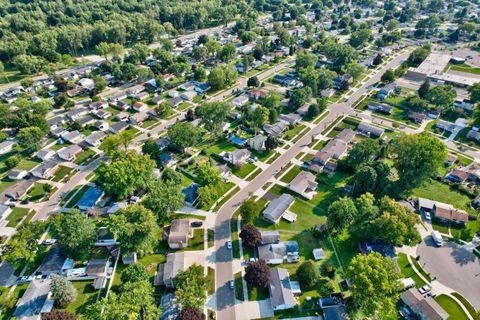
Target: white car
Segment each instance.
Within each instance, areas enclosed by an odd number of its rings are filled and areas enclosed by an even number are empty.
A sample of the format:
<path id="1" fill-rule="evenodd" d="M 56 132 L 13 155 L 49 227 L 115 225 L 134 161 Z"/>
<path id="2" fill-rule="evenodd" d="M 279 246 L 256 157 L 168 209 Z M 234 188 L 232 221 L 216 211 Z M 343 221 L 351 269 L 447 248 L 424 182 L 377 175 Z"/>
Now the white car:
<path id="1" fill-rule="evenodd" d="M 424 286 L 418 289 L 421 294 L 425 294 L 431 291 L 431 287 L 428 285 L 424 285 Z"/>
<path id="2" fill-rule="evenodd" d="M 230 279 L 229 284 L 230 289 L 234 289 L 234 287 L 235 285 L 233 280 L 231 280 Z"/>
<path id="3" fill-rule="evenodd" d="M 424 212 L 425 219 L 430 221 L 431 219 L 431 214 L 428 212 Z"/>
<path id="4" fill-rule="evenodd" d="M 232 243 L 229 239 L 227 242 L 227 247 L 228 249 L 232 249 Z"/>

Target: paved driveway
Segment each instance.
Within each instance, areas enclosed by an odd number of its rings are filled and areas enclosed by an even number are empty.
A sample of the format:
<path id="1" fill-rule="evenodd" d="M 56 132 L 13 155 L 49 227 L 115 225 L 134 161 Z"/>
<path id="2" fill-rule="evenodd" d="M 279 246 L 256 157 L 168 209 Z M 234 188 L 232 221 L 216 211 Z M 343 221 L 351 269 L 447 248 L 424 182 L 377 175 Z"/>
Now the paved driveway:
<path id="1" fill-rule="evenodd" d="M 428 236 L 423 241 L 417 248 L 417 253 L 420 257 L 419 262 L 421 266 L 441 283 L 451 288 L 464 296 L 473 304 L 476 309 L 480 309 L 480 260 L 468 250 L 452 242 L 445 242 L 444 246 L 439 248 L 434 246 L 432 238 Z"/>

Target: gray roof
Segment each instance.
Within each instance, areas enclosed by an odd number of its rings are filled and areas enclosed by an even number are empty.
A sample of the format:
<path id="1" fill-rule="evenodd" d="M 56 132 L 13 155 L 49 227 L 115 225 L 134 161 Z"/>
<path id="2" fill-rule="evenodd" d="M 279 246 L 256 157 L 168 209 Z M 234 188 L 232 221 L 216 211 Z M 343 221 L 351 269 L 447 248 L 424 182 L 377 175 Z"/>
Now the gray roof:
<path id="1" fill-rule="evenodd" d="M 267 217 L 269 219 L 273 221 L 277 221 L 293 203 L 295 199 L 292 195 L 288 194 L 282 194 L 281 196 L 277 198 L 270 202 L 266 209 L 264 210 L 263 215 Z"/>
<path id="2" fill-rule="evenodd" d="M 287 241 L 278 243 L 268 244 L 262 245 L 258 247 L 258 252 L 259 258 L 266 261 L 271 260 L 284 259 L 289 253 L 293 255 L 298 254 L 299 249 L 297 241 L 291 240 L 293 241 Z"/>
<path id="3" fill-rule="evenodd" d="M 8 197 L 15 199 L 18 199 L 25 195 L 26 193 L 30 188 L 33 184 L 33 181 L 27 180 L 23 180 L 8 189 L 4 194 Z"/>
<path id="4" fill-rule="evenodd" d="M 188 239 L 190 231 L 190 220 L 188 219 L 176 219 L 172 221 L 170 228 L 170 232 L 168 238 L 168 243 L 181 243 L 186 244 L 188 241 Z"/>
<path id="5" fill-rule="evenodd" d="M 288 188 L 295 192 L 301 194 L 307 190 L 309 189 L 314 190 L 316 189 L 317 185 L 316 180 L 316 176 L 310 172 L 306 171 L 302 171 L 289 183 Z"/>
<path id="6" fill-rule="evenodd" d="M 284 305 L 291 306 L 295 305 L 296 301 L 292 292 L 288 271 L 287 269 L 281 268 L 274 268 L 270 270 L 270 276 L 269 287 L 271 296 L 271 300 L 273 308 Z"/>
<path id="7" fill-rule="evenodd" d="M 449 315 L 433 298 L 429 297 L 425 297 L 415 288 L 411 288 L 401 294 L 401 300 L 406 304 L 417 314 L 421 315 L 427 319 L 432 320 L 440 320 L 447 319 Z"/>
<path id="8" fill-rule="evenodd" d="M 0 205 L 0 219 L 1 219 L 5 218 L 3 217 L 7 212 L 11 212 L 11 208 L 8 206 L 1 204 Z"/>
<path id="9" fill-rule="evenodd" d="M 276 243 L 279 242 L 280 238 L 280 234 L 278 230 L 266 230 L 260 232 L 261 234 L 261 243 L 264 244 Z"/>
<path id="10" fill-rule="evenodd" d="M 194 264 L 200 265 L 204 265 L 205 261 L 205 257 L 203 252 L 194 252 L 190 251 L 188 252 L 179 252 L 169 253 L 167 256 L 167 260 L 164 266 L 163 278 L 164 282 L 168 287 L 168 283 L 173 280 L 176 275 L 180 272 L 185 270 Z"/>
<path id="11" fill-rule="evenodd" d="M 0 286 L 7 287 L 12 286 L 15 282 L 17 278 L 14 274 L 14 269 L 8 261 L 5 260 L 0 263 Z"/>
<path id="12" fill-rule="evenodd" d="M 41 274 L 60 273 L 63 265 L 66 259 L 66 258 L 59 246 L 57 244 L 53 244 L 50 249 L 45 256 L 43 261 L 39 268 L 35 271 L 40 274 Z"/>
<path id="13" fill-rule="evenodd" d="M 34 317 L 35 320 L 42 312 L 49 312 L 53 307 L 53 301 L 48 299 L 49 294 L 50 290 L 50 286 L 51 280 L 49 279 L 32 280 L 27 289 L 22 297 L 18 300 L 16 305 L 17 307 L 14 314 L 14 317 L 19 318 L 23 318 Z"/>
<path id="14" fill-rule="evenodd" d="M 375 126 L 369 124 L 365 122 L 362 122 L 358 125 L 357 130 L 364 133 L 369 133 L 372 135 L 380 137 L 384 133 L 384 129 L 379 128 Z"/>

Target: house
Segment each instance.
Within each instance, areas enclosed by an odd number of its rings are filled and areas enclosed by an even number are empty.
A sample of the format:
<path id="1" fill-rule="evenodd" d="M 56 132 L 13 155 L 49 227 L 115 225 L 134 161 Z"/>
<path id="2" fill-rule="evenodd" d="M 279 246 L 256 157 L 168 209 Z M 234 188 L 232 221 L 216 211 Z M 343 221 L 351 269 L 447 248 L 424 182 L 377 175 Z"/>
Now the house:
<path id="1" fill-rule="evenodd" d="M 299 247 L 297 241 L 291 240 L 293 241 L 288 241 L 276 243 L 262 245 L 258 246 L 258 258 L 265 261 L 268 264 L 297 263 L 300 259 L 299 254 Z"/>
<path id="2" fill-rule="evenodd" d="M 66 121 L 65 122 L 65 117 L 60 115 L 51 118 L 47 120 L 47 123 L 51 130 L 54 129 L 55 129 L 63 125 Z"/>
<path id="3" fill-rule="evenodd" d="M 158 95 L 154 97 L 151 100 L 151 102 L 157 106 L 164 102 L 165 100 L 162 95 Z"/>
<path id="4" fill-rule="evenodd" d="M 119 101 L 114 103 L 114 107 L 119 110 L 125 111 L 130 109 L 131 108 L 131 104 L 128 103 L 123 101 Z"/>
<path id="5" fill-rule="evenodd" d="M 225 164 L 221 165 L 218 165 L 216 166 L 219 171 L 222 178 L 226 181 L 227 181 L 227 179 L 232 173 L 231 169 Z"/>
<path id="6" fill-rule="evenodd" d="M 55 154 L 55 151 L 48 149 L 40 149 L 35 155 L 35 157 L 43 161 L 49 160 L 52 159 Z"/>
<path id="7" fill-rule="evenodd" d="M 54 301 L 51 297 L 50 289 L 51 279 L 36 279 L 31 281 L 27 289 L 21 298 L 16 302 L 16 309 L 13 315 L 15 319 L 34 320 L 41 320 L 41 314 L 49 312 L 53 309 Z"/>
<path id="8" fill-rule="evenodd" d="M 430 296 L 424 296 L 419 292 L 417 288 L 411 288 L 401 294 L 400 298 L 420 320 L 445 320 L 449 318 L 449 314 Z"/>
<path id="9" fill-rule="evenodd" d="M 449 132 L 453 132 L 456 128 L 456 126 L 454 123 L 443 120 L 438 120 L 438 121 L 435 125 L 435 127 L 441 130 Z"/>
<path id="10" fill-rule="evenodd" d="M 7 140 L 0 143 L 0 155 L 6 154 L 7 153 L 13 150 L 15 143 L 16 142 L 12 141 Z"/>
<path id="11" fill-rule="evenodd" d="M 114 134 L 115 134 L 124 130 L 128 128 L 129 126 L 129 124 L 123 121 L 121 121 L 113 124 L 109 127 L 108 131 Z"/>
<path id="12" fill-rule="evenodd" d="M 278 230 L 267 230 L 263 231 L 260 231 L 261 237 L 261 244 L 271 244 L 280 242 L 280 234 Z"/>
<path id="13" fill-rule="evenodd" d="M 168 97 L 172 98 L 176 98 L 180 96 L 180 93 L 177 91 L 172 89 L 172 90 L 167 91 L 167 93 Z"/>
<path id="14" fill-rule="evenodd" d="M 379 90 L 376 95 L 377 98 L 383 101 L 391 94 L 396 90 L 397 86 L 398 85 L 394 82 L 393 82 L 386 85 Z"/>
<path id="15" fill-rule="evenodd" d="M 473 109 L 474 103 L 470 100 L 466 99 L 462 99 L 464 100 L 456 100 L 454 103 L 454 105 L 455 107 L 464 109 L 466 111 L 472 111 Z"/>
<path id="16" fill-rule="evenodd" d="M 341 293 L 335 293 L 330 295 L 330 297 L 326 298 L 321 298 L 319 301 L 319 305 L 323 313 L 324 320 L 349 320 L 350 318 L 346 310 L 344 301 Z"/>
<path id="17" fill-rule="evenodd" d="M 472 130 L 474 129 L 470 130 L 469 130 L 467 134 L 467 138 L 471 139 L 472 140 L 476 140 L 474 141 L 480 142 L 480 132 L 477 130 Z"/>
<path id="18" fill-rule="evenodd" d="M 101 143 L 104 138 L 106 137 L 106 133 L 105 133 L 102 131 L 95 131 L 89 136 L 85 139 L 85 142 L 90 145 L 94 147 L 98 147 Z"/>
<path id="19" fill-rule="evenodd" d="M 58 163 L 57 163 L 53 161 L 45 161 L 32 169 L 31 174 L 35 177 L 41 179 L 49 179 L 55 172 L 58 168 L 59 167 Z"/>
<path id="20" fill-rule="evenodd" d="M 1 204 L 0 205 L 0 225 L 1 223 L 1 222 L 5 221 L 12 211 L 12 209 L 8 206 Z"/>
<path id="21" fill-rule="evenodd" d="M 387 257 L 393 259 L 397 256 L 394 246 L 380 241 L 364 241 L 359 244 L 359 249 L 362 254 L 367 255 L 374 252 L 381 254 L 383 257 Z"/>
<path id="22" fill-rule="evenodd" d="M 142 124 L 143 122 L 147 120 L 150 116 L 148 112 L 143 111 L 134 114 L 130 116 L 128 120 L 131 124 L 138 125 Z"/>
<path id="23" fill-rule="evenodd" d="M 3 260 L 0 264 L 0 286 L 5 287 L 10 287 L 15 284 L 17 280 L 17 276 L 14 275 L 15 270 L 12 266 L 7 260 Z"/>
<path id="24" fill-rule="evenodd" d="M 166 101 L 174 108 L 178 107 L 183 101 L 183 99 L 179 97 L 173 97 L 175 98 L 171 98 Z"/>
<path id="25" fill-rule="evenodd" d="M 281 114 L 278 116 L 278 120 L 284 122 L 289 125 L 294 125 L 298 123 L 301 119 L 300 115 L 299 114 L 292 113 L 285 115 L 286 114 Z"/>
<path id="26" fill-rule="evenodd" d="M 251 88 L 247 93 L 250 99 L 255 100 L 259 99 L 260 98 L 264 98 L 268 96 L 268 94 L 266 91 L 256 88 Z"/>
<path id="27" fill-rule="evenodd" d="M 366 122 L 361 122 L 357 127 L 357 131 L 368 136 L 379 137 L 380 137 L 383 135 L 384 131 L 384 129 L 374 126 Z"/>
<path id="28" fill-rule="evenodd" d="M 40 266 L 36 269 L 36 274 L 48 276 L 52 274 L 61 274 L 62 268 L 67 258 L 63 253 L 61 248 L 57 244 L 53 244 L 48 251 L 45 256 Z"/>
<path id="29" fill-rule="evenodd" d="M 76 145 L 72 145 L 67 147 L 66 147 L 58 151 L 57 154 L 60 159 L 67 161 L 71 161 L 75 160 L 76 156 L 82 152 L 83 150 L 80 146 Z"/>
<path id="30" fill-rule="evenodd" d="M 322 97 L 324 97 L 329 98 L 334 96 L 336 92 L 336 90 L 332 88 L 326 88 L 328 89 L 321 90 L 320 93 Z"/>
<path id="31" fill-rule="evenodd" d="M 275 137 L 279 137 L 286 129 L 288 127 L 286 123 L 281 121 L 279 121 L 272 125 L 269 124 L 265 124 L 263 128 L 263 129 L 267 134 L 267 135 Z"/>
<path id="32" fill-rule="evenodd" d="M 171 249 L 175 249 L 186 248 L 188 245 L 188 240 L 192 235 L 192 231 L 189 219 L 176 219 L 172 221 L 172 222 L 169 228 L 168 237 L 167 241 Z"/>
<path id="33" fill-rule="evenodd" d="M 416 112 L 410 111 L 408 114 L 408 118 L 417 123 L 421 123 L 427 119 L 427 116 L 423 113 Z"/>
<path id="34" fill-rule="evenodd" d="M 127 89 L 127 94 L 131 96 L 136 97 L 136 95 L 145 90 L 145 87 L 142 85 L 135 85 Z"/>
<path id="35" fill-rule="evenodd" d="M 270 270 L 269 289 L 273 311 L 290 309 L 295 307 L 296 301 L 292 289 L 291 282 L 289 276 L 288 270 L 283 268 L 272 268 Z"/>
<path id="36" fill-rule="evenodd" d="M 175 168 L 178 162 L 178 159 L 173 156 L 170 152 L 164 152 L 160 154 L 160 159 L 159 159 L 163 167 L 174 168 Z"/>
<path id="37" fill-rule="evenodd" d="M 16 184 L 9 188 L 3 193 L 6 197 L 16 201 L 24 197 L 33 185 L 33 181 L 27 180 L 23 180 L 16 183 Z"/>
<path id="38" fill-rule="evenodd" d="M 465 170 L 457 169 L 456 168 L 447 174 L 446 178 L 451 181 L 454 182 L 459 183 L 463 184 L 462 183 L 466 182 L 469 177 L 469 176 L 468 172 L 464 171 Z"/>
<path id="39" fill-rule="evenodd" d="M 184 199 L 185 205 L 192 207 L 199 197 L 198 190 L 200 186 L 196 183 L 192 183 L 187 187 L 181 190 L 184 195 Z"/>
<path id="40" fill-rule="evenodd" d="M 113 214 L 120 210 L 127 208 L 128 204 L 128 203 L 123 201 L 121 202 L 114 202 L 109 206 L 107 210 L 107 214 Z"/>
<path id="41" fill-rule="evenodd" d="M 180 94 L 180 98 L 184 99 L 182 100 L 192 101 L 197 95 L 196 91 L 192 90 L 187 91 L 183 92 Z"/>
<path id="42" fill-rule="evenodd" d="M 89 108 L 95 110 L 104 109 L 108 108 L 108 102 L 104 100 L 99 100 L 101 101 L 97 101 L 90 103 Z"/>
<path id="43" fill-rule="evenodd" d="M 348 128 L 341 131 L 335 138 L 331 140 L 317 153 L 312 161 L 313 163 L 317 163 L 324 166 L 332 159 L 338 160 L 342 158 L 347 153 L 350 143 L 355 136 L 355 131 Z"/>
<path id="44" fill-rule="evenodd" d="M 28 171 L 20 169 L 12 169 L 8 174 L 8 178 L 11 180 L 20 180 L 24 178 L 28 175 Z"/>
<path id="45" fill-rule="evenodd" d="M 115 120 L 120 121 L 124 121 L 128 120 L 128 119 L 130 115 L 128 112 L 121 112 L 116 115 L 115 116 Z"/>
<path id="46" fill-rule="evenodd" d="M 379 112 L 387 114 L 391 114 L 393 107 L 389 105 L 383 103 L 371 102 L 370 102 L 367 107 L 370 110 L 374 112 Z"/>
<path id="47" fill-rule="evenodd" d="M 190 81 L 189 83 L 192 85 L 194 90 L 199 94 L 204 94 L 212 87 L 207 83 L 205 83 L 197 81 Z"/>
<path id="48" fill-rule="evenodd" d="M 434 218 L 449 222 L 457 223 L 460 224 L 464 224 L 468 222 L 469 216 L 466 211 L 454 208 L 452 205 L 439 202 L 435 202 L 433 209 L 433 214 Z"/>
<path id="49" fill-rule="evenodd" d="M 93 127 L 99 130 L 105 131 L 109 129 L 110 126 L 108 122 L 100 120 L 97 120 L 93 125 Z"/>
<path id="50" fill-rule="evenodd" d="M 67 112 L 67 118 L 72 121 L 75 121 L 84 116 L 88 113 L 88 108 L 82 107 L 77 107 Z"/>
<path id="51" fill-rule="evenodd" d="M 117 104 L 116 103 L 128 97 L 127 93 L 122 91 L 118 92 L 117 92 L 112 95 L 108 97 L 108 101 L 115 103 L 113 105 L 113 106 L 117 106 Z"/>
<path id="52" fill-rule="evenodd" d="M 85 271 L 86 275 L 90 277 L 94 277 L 98 278 L 101 277 L 105 277 L 107 276 L 107 272 L 110 265 L 110 262 L 108 258 L 109 257 L 105 258 L 92 259 L 88 261 Z"/>
<path id="53" fill-rule="evenodd" d="M 456 155 L 449 153 L 447 155 L 447 160 L 446 158 L 445 163 L 447 166 L 451 166 L 452 165 L 457 161 L 458 157 Z"/>
<path id="54" fill-rule="evenodd" d="M 288 210 L 293 203 L 294 203 L 295 199 L 292 195 L 285 193 L 270 202 L 263 212 L 263 218 L 268 221 L 274 224 L 278 223 L 282 217 L 286 218 L 287 220 L 291 222 L 296 220 L 296 215 L 292 213 L 288 212 Z"/>
<path id="55" fill-rule="evenodd" d="M 150 97 L 149 93 L 145 92 L 141 92 L 141 93 L 136 94 L 136 99 L 141 100 L 141 101 L 145 100 Z"/>
<path id="56" fill-rule="evenodd" d="M 248 103 L 249 99 L 248 97 L 244 95 L 240 95 L 232 100 L 231 103 L 230 103 L 233 108 L 239 108 L 244 106 Z"/>
<path id="57" fill-rule="evenodd" d="M 309 103 L 305 104 L 301 107 L 296 110 L 295 112 L 301 116 L 304 117 L 308 115 L 308 113 L 310 105 L 308 104 Z"/>
<path id="58" fill-rule="evenodd" d="M 300 195 L 309 200 L 311 200 L 316 194 L 318 182 L 317 184 L 316 180 L 316 176 L 310 172 L 306 171 L 301 171 L 286 187 L 292 191 Z"/>
<path id="59" fill-rule="evenodd" d="M 168 288 L 174 288 L 173 280 L 178 273 L 183 271 L 187 269 L 194 264 L 203 266 L 205 263 L 205 256 L 203 252 L 185 251 L 187 252 L 179 252 L 169 253 L 167 256 L 166 262 L 163 267 L 163 270 L 159 271 L 155 276 L 155 283 L 158 284 L 164 285 Z"/>
<path id="60" fill-rule="evenodd" d="M 60 136 L 65 141 L 70 143 L 75 144 L 79 143 L 84 140 L 85 137 L 79 131 L 75 130 L 75 131 L 66 132 Z"/>
<path id="61" fill-rule="evenodd" d="M 258 152 L 262 152 L 265 151 L 266 147 L 265 148 L 265 143 L 267 139 L 267 136 L 260 134 L 259 134 L 254 137 L 248 140 L 249 147 L 254 150 Z"/>
<path id="62" fill-rule="evenodd" d="M 89 187 L 87 190 L 78 201 L 75 207 L 82 211 L 87 211 L 91 209 L 98 204 L 104 195 L 104 193 L 102 189 L 95 187 Z"/>
<path id="63" fill-rule="evenodd" d="M 223 156 L 223 160 L 224 160 L 233 165 L 237 167 L 239 167 L 245 164 L 250 157 L 252 153 L 249 150 L 245 149 L 237 149 L 237 150 L 229 152 L 222 152 L 221 156 Z"/>
<path id="64" fill-rule="evenodd" d="M 76 83 L 80 86 L 88 90 L 92 90 L 94 88 L 95 84 L 93 80 L 94 79 L 86 78 L 82 78 Z"/>
<path id="65" fill-rule="evenodd" d="M 112 116 L 112 113 L 109 111 L 108 111 L 101 109 L 102 110 L 98 110 L 93 114 L 97 117 L 105 120 Z"/>
<path id="66" fill-rule="evenodd" d="M 134 103 L 132 107 L 136 112 L 143 112 L 148 110 L 148 105 L 142 102 L 138 101 Z"/>

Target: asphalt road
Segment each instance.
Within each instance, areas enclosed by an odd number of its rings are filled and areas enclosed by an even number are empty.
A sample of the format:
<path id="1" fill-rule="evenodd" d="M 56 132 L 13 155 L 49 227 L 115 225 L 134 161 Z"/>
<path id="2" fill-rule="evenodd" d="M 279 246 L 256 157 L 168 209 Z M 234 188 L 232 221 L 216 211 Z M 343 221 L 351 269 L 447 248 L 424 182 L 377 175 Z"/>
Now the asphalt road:
<path id="1" fill-rule="evenodd" d="M 420 256 L 419 263 L 423 268 L 441 283 L 456 291 L 469 300 L 477 310 L 480 308 L 480 260 L 471 252 L 456 243 L 446 241 L 443 247 L 438 247 L 434 246 L 432 238 L 428 235 L 417 248 L 417 255 Z"/>
<path id="2" fill-rule="evenodd" d="M 229 288 L 228 282 L 233 279 L 233 263 L 232 250 L 226 248 L 227 241 L 231 239 L 230 221 L 233 214 L 238 208 L 244 200 L 248 199 L 251 193 L 262 187 L 264 183 L 270 179 L 287 164 L 311 142 L 313 137 L 323 132 L 328 126 L 332 122 L 342 115 L 354 113 L 351 108 L 352 104 L 366 92 L 369 86 L 379 81 L 382 75 L 387 69 L 394 68 L 410 55 L 410 51 L 406 51 L 390 62 L 380 70 L 360 88 L 350 95 L 348 101 L 338 104 L 333 104 L 329 106 L 329 114 L 275 161 L 265 170 L 260 174 L 222 206 L 217 214 L 215 230 L 216 272 L 215 271 L 216 283 L 217 313 L 217 319 L 226 320 L 235 319 L 235 298 L 234 291 Z"/>

